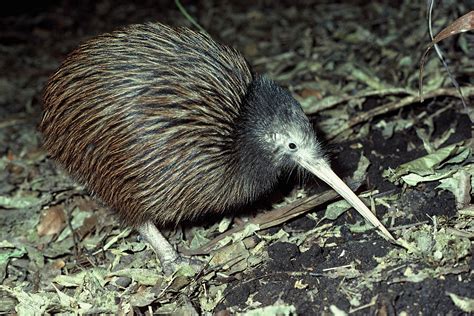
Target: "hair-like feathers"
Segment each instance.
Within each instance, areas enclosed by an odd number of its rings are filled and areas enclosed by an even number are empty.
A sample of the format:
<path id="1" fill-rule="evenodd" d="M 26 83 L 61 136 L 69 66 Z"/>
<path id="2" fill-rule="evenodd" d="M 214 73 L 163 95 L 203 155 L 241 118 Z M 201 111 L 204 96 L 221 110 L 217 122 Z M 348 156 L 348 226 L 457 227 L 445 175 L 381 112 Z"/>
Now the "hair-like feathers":
<path id="1" fill-rule="evenodd" d="M 191 220 L 206 212 L 220 212 L 252 202 L 275 185 L 282 165 L 274 164 L 274 149 L 265 147 L 260 138 L 275 136 L 264 129 L 272 126 L 263 122 L 279 115 L 277 108 L 303 122 L 301 126 L 308 126 L 311 135 L 309 124 L 300 107 L 289 94 L 269 80 L 253 74 L 243 56 L 231 48 L 218 44 L 206 35 L 184 28 L 172 28 L 156 22 L 128 27 L 90 40 L 72 52 L 48 82 L 44 95 L 44 112 L 40 127 L 44 140 L 44 146 L 55 160 L 118 214 L 129 225 L 138 226 L 150 220 L 160 225 L 175 225 L 185 219 Z M 273 129 L 286 129 L 289 123 L 273 119 Z M 266 106 L 259 107 L 257 102 L 267 102 Z"/>
<path id="2" fill-rule="evenodd" d="M 206 35 L 184 28 L 175 29 L 155 22 L 133 26 L 90 40 L 71 53 L 49 81 L 44 94 L 44 114 L 39 128 L 44 136 L 44 145 L 52 157 L 118 213 L 128 224 L 138 225 L 147 220 L 156 220 L 160 224 L 178 223 L 182 218 L 190 219 L 205 211 L 220 211 L 233 201 L 226 201 L 222 190 L 236 190 L 231 194 L 238 197 L 242 188 L 225 186 L 222 179 L 227 171 L 225 157 L 231 149 L 234 122 L 238 119 L 242 101 L 252 80 L 252 74 L 243 56 L 231 48 L 218 44 Z"/>

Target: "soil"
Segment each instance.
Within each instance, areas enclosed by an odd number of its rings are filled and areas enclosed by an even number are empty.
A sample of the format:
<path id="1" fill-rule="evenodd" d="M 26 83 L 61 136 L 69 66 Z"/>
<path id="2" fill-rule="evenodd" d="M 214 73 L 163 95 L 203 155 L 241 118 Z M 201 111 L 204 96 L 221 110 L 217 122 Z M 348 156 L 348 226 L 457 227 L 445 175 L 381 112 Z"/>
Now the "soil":
<path id="1" fill-rule="evenodd" d="M 93 268 L 116 269 L 123 267 L 154 269 L 152 252 L 143 250 L 136 233 L 121 237 L 121 243 L 131 246 L 118 251 L 92 251 L 105 246 L 110 239 L 101 238 L 93 248 L 82 246 L 81 241 L 115 234 L 124 229 L 103 206 L 99 205 L 50 160 L 41 148 L 41 138 L 36 129 L 41 113 L 41 93 L 47 79 L 69 52 L 83 40 L 128 24 L 152 21 L 192 27 L 172 1 L 84 1 L 78 2 L 50 0 L 34 6 L 25 1 L 16 1 L 14 7 L 1 9 L 0 30 L 0 152 L 5 170 L 0 176 L 0 197 L 22 196 L 29 199 L 43 199 L 36 207 L 0 207 L 0 215 L 2 250 L 23 249 L 18 255 L 9 254 L 2 278 L 2 314 L 25 313 L 20 293 L 57 295 L 54 287 L 79 301 L 92 302 L 81 294 L 85 287 L 70 287 L 53 278 L 59 275 L 70 275 Z M 146 314 L 175 302 L 175 294 L 182 291 L 199 313 L 226 315 L 269 306 L 294 306 L 293 313 L 300 315 L 333 314 L 338 309 L 352 314 L 400 315 L 403 311 L 410 315 L 455 315 L 468 314 L 447 293 L 452 293 L 472 301 L 474 292 L 472 251 L 462 256 L 435 261 L 431 253 L 415 256 L 386 241 L 374 229 L 356 230 L 362 219 L 351 209 L 333 221 L 323 218 L 324 205 L 305 215 L 259 232 L 254 244 L 265 241 L 264 256 L 259 263 L 234 272 L 216 270 L 212 277 L 196 277 L 198 287 L 190 281 L 170 292 L 165 299 L 157 294 L 169 290 L 154 284 L 138 284 L 135 276 L 121 275 L 108 285 L 117 308 L 127 294 L 154 293 L 154 299 L 132 306 L 128 314 Z M 308 90 L 320 98 L 327 92 L 305 87 L 305 83 L 328 80 L 336 91 L 343 86 L 346 94 L 356 94 L 361 88 L 360 84 L 344 88 L 356 80 L 335 67 L 340 60 L 355 58 L 354 64 L 377 65 L 380 80 L 406 82 L 417 79 L 404 74 L 403 64 L 386 57 L 363 56 L 364 42 L 359 43 L 351 34 L 368 31 L 370 17 L 384 15 L 376 10 L 386 8 L 387 21 L 372 29 L 370 35 L 384 40 L 393 33 L 388 26 L 403 24 L 394 13 L 411 9 L 408 1 L 396 7 L 385 1 L 343 3 L 301 1 L 294 5 L 292 1 L 238 1 L 225 5 L 216 1 L 207 0 L 197 3 L 183 0 L 183 5 L 213 37 L 242 51 L 257 71 L 267 73 L 300 97 Z M 450 129 L 454 129 L 441 147 L 471 139 L 472 123 L 457 98 L 442 96 L 387 113 L 355 126 L 341 138 L 328 139 L 323 128 L 319 134 L 335 172 L 343 177 L 351 177 L 363 155 L 371 162 L 359 191 L 378 190 L 379 197 L 398 196 L 389 209 L 386 204 L 376 204 L 377 218 L 394 218 L 386 221 L 398 238 L 428 226 L 427 231 L 447 228 L 470 232 L 463 242 L 472 240 L 472 227 L 464 226 L 452 192 L 438 188 L 439 181 L 424 182 L 411 186 L 389 180 L 383 173 L 427 154 L 418 130 L 428 130 L 421 119 L 433 115 L 431 140 L 440 138 Z M 36 234 L 42 211 L 58 205 L 61 218 L 72 218 L 75 207 L 83 210 L 87 221 L 72 234 L 58 238 L 70 223 L 64 223 L 53 235 L 39 238 Z M 291 51 L 304 56 L 304 46 L 298 38 L 307 33 L 315 34 L 310 45 L 318 46 L 318 40 L 333 41 L 335 46 L 313 53 L 322 56 L 311 60 L 321 64 L 320 77 L 298 69 L 298 62 L 285 60 L 282 55 Z M 376 95 L 364 99 L 361 106 L 351 108 L 353 116 L 402 97 Z M 202 305 L 205 289 L 224 285 L 222 297 L 206 312 Z M 394 46 L 403 53 L 416 50 L 419 57 L 424 46 L 407 34 Z M 302 185 L 289 181 L 282 190 L 290 192 L 301 187 L 315 193 L 328 188 L 320 182 L 311 180 Z M 361 22 L 364 27 L 342 36 L 344 22 L 321 17 L 331 11 L 331 16 Z M 412 125 L 385 136 L 380 124 L 411 119 Z M 192 224 L 186 231 L 179 229 L 169 235 L 180 242 L 198 234 Z M 49 313 L 62 312 L 71 313 L 72 309 L 54 301 L 44 311 Z M 330 234 L 303 235 L 323 224 L 330 224 Z M 469 67 L 461 59 L 451 58 L 454 72 Z M 436 13 L 450 21 L 455 9 L 443 7 Z M 425 23 L 421 10 L 409 23 L 421 28 Z M 334 112 L 310 115 L 316 126 Z M 429 275 L 416 281 L 410 278 L 410 270 Z M 324 35 L 315 30 L 319 17 L 325 22 Z M 473 76 L 464 75 L 460 85 L 473 85 Z M 451 57 L 462 55 L 461 47 L 457 46 L 448 52 Z M 343 41 L 349 43 L 354 51 L 340 51 Z M 460 0 L 457 7 L 460 12 L 468 5 Z M 444 106 L 448 108 L 440 115 L 433 114 Z M 206 237 L 210 239 L 218 234 L 215 229 Z M 283 230 L 287 235 L 271 239 Z M 395 259 L 394 250 L 404 254 Z M 395 230 L 405 224 L 408 230 Z M 110 313 L 113 309 L 94 310 Z M 417 70 L 416 59 L 411 66 Z M 466 101 L 472 103 L 472 94 Z M 398 211 L 403 214 L 390 217 Z"/>

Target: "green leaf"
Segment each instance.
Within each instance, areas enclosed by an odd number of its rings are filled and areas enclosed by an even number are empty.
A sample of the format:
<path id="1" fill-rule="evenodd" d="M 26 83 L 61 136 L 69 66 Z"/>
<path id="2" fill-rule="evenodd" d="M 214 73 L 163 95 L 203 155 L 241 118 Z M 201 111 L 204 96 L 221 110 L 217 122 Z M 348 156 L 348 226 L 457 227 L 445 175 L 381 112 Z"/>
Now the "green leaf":
<path id="1" fill-rule="evenodd" d="M 247 224 L 244 229 L 231 235 L 232 236 L 228 236 L 220 241 L 219 244 L 220 247 L 224 246 L 231 242 L 236 242 L 241 241 L 247 237 L 253 235 L 255 232 L 260 230 L 259 225 L 257 224 Z"/>
<path id="2" fill-rule="evenodd" d="M 460 207 L 467 205 L 470 201 L 470 192 L 474 186 L 474 163 L 469 165 L 465 166 L 452 175 L 451 177 L 440 180 L 440 185 L 436 186 L 438 188 L 450 191 L 455 197 L 456 202 Z"/>
<path id="3" fill-rule="evenodd" d="M 370 163 L 369 159 L 362 154 L 358 163 L 357 169 L 354 172 L 352 176 L 353 179 L 357 181 L 363 181 L 366 177 L 367 170 L 370 165 Z"/>
<path id="4" fill-rule="evenodd" d="M 464 311 L 470 313 L 470 312 L 474 312 L 474 299 L 466 297 L 459 296 L 453 293 L 446 293 L 449 295 L 455 305 Z"/>
<path id="5" fill-rule="evenodd" d="M 205 235 L 206 235 L 206 231 L 205 230 L 201 230 L 198 229 L 194 230 L 194 234 L 193 238 L 190 243 L 190 249 L 197 249 L 206 244 L 210 241 Z"/>
<path id="6" fill-rule="evenodd" d="M 350 204 L 344 200 L 340 200 L 340 201 L 335 202 L 328 205 L 325 212 L 324 218 L 331 220 L 335 220 L 342 214 L 351 208 Z"/>
<path id="7" fill-rule="evenodd" d="M 224 292 L 227 286 L 227 284 L 222 284 L 217 286 L 211 285 L 207 291 L 206 295 L 202 295 L 199 299 L 201 307 L 204 311 L 208 312 L 212 312 L 222 300 L 224 297 Z"/>
<path id="8" fill-rule="evenodd" d="M 41 203 L 41 199 L 37 197 L 33 196 L 16 196 L 12 197 L 8 196 L 0 196 L 0 207 L 6 208 L 9 209 L 17 209 L 26 208 L 38 205 Z"/>
<path id="9" fill-rule="evenodd" d="M 384 171 L 383 176 L 388 178 L 390 181 L 395 182 L 399 180 L 404 176 L 410 174 L 415 174 L 419 176 L 429 176 L 435 174 L 435 170 L 447 164 L 459 163 L 467 159 L 470 153 L 470 149 L 468 147 L 464 147 L 454 144 L 438 150 L 432 153 L 422 157 L 401 165 L 394 170 Z"/>
<path id="10" fill-rule="evenodd" d="M 296 315 L 296 308 L 292 305 L 274 305 L 270 306 L 267 306 L 259 308 L 240 314 L 238 315 L 245 316 L 264 316 L 279 315 L 283 316 Z"/>
<path id="11" fill-rule="evenodd" d="M 442 179 L 444 179 L 452 175 L 455 171 L 446 171 L 448 172 L 443 172 L 432 174 L 434 175 L 423 176 L 413 173 L 403 176 L 401 178 L 405 183 L 411 186 L 415 186 L 419 183 L 424 182 L 436 181 Z"/>
<path id="12" fill-rule="evenodd" d="M 42 292 L 36 293 L 28 293 L 22 290 L 20 287 L 12 288 L 5 286 L 0 285 L 0 289 L 1 289 L 9 293 L 17 299 L 18 303 L 15 308 L 16 312 L 20 315 L 44 315 L 48 307 L 53 304 L 53 302 L 55 295 L 54 293 L 46 293 Z"/>
<path id="13" fill-rule="evenodd" d="M 2 241 L 0 244 L 0 248 L 8 248 L 8 250 L 2 251 L 0 253 L 0 282 L 1 280 L 2 282 L 6 275 L 6 270 L 11 258 L 17 258 L 21 257 L 26 253 L 26 249 L 24 248 L 25 247 L 9 249 L 15 246 L 14 245 L 7 241 Z"/>
<path id="14" fill-rule="evenodd" d="M 129 277 L 140 284 L 145 285 L 149 285 L 154 286 L 159 280 L 163 278 L 163 274 L 160 272 L 152 269 L 130 268 L 120 270 L 111 272 L 110 272 L 107 277 L 112 276 L 125 277 Z"/>

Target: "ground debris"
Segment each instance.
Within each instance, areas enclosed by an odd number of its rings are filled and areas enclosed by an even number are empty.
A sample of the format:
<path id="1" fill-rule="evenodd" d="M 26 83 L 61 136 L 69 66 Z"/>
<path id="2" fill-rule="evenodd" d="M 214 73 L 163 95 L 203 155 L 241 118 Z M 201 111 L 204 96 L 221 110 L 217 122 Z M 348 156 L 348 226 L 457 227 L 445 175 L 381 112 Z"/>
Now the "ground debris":
<path id="1" fill-rule="evenodd" d="M 464 108 L 437 58 L 429 56 L 424 67 L 424 103 L 418 96 L 419 61 L 428 43 L 424 3 L 375 1 L 367 2 L 255 2 L 183 1 L 184 7 L 212 37 L 241 50 L 255 69 L 290 89 L 313 121 L 337 173 L 353 180 L 352 184 L 393 235 L 403 242 L 404 248 L 384 241 L 363 219 L 323 185 L 308 178 L 303 186 L 291 176 L 265 204 L 238 217 L 216 218 L 169 231 L 168 237 L 184 254 L 192 254 L 204 263 L 199 271 L 185 265 L 169 278 L 164 276 L 152 250 L 130 229 L 123 228 L 111 213 L 49 160 L 43 151 L 36 127 L 41 110 L 41 93 L 47 79 L 66 55 L 84 39 L 128 24 L 149 21 L 192 26 L 173 2 L 105 0 L 73 4 L 63 0 L 43 7 L 2 12 L 0 42 L 0 220 L 0 314 L 93 313 L 138 315 L 185 313 L 261 315 L 364 314 L 455 314 L 473 312 L 472 243 L 474 234 L 473 187 L 472 104 L 474 89 L 472 58 L 472 36 L 469 32 L 447 37 L 439 42 L 463 91 L 468 107 Z M 446 1 L 434 10 L 433 28 L 438 31 L 470 10 L 466 1 Z"/>

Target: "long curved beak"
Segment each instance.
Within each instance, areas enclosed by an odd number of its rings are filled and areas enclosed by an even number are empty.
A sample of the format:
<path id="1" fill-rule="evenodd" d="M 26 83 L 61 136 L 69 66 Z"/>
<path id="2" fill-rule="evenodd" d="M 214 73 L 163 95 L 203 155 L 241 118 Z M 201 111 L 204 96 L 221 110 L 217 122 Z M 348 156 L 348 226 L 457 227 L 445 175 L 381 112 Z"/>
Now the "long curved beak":
<path id="1" fill-rule="evenodd" d="M 361 214 L 364 218 L 381 231 L 384 236 L 390 241 L 395 242 L 394 238 L 391 234 L 377 218 L 355 194 L 332 170 L 326 161 L 322 159 L 318 159 L 313 161 L 307 161 L 306 159 L 302 159 L 297 162 L 303 167 L 325 182 L 330 186 Z"/>

